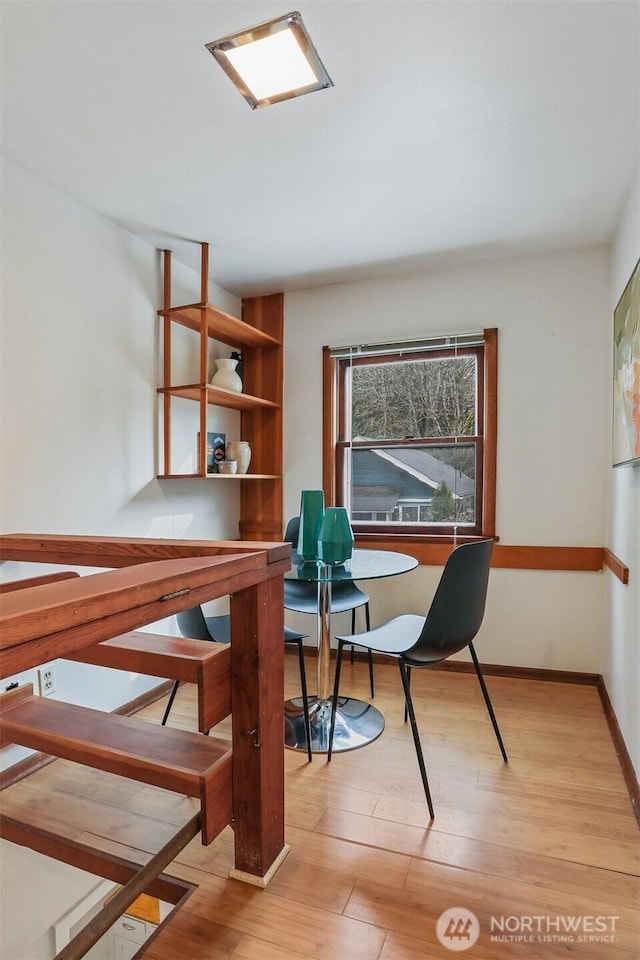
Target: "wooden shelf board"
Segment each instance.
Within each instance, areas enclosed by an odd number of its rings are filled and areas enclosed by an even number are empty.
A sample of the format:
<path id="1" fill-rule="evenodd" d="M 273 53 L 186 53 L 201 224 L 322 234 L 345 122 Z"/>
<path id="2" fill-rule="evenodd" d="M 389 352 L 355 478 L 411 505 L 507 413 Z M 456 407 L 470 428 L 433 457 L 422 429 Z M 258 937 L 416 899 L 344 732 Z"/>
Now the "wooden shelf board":
<path id="1" fill-rule="evenodd" d="M 235 480 L 277 480 L 281 479 L 281 475 L 251 473 L 243 474 L 208 474 L 204 477 L 197 473 L 190 474 L 161 474 L 157 475 L 157 480 L 178 479 L 200 479 L 220 481 Z"/>
<path id="2" fill-rule="evenodd" d="M 230 315 L 207 303 L 204 307 L 206 311 L 206 320 L 209 336 L 229 345 L 239 347 L 258 347 L 281 346 L 280 342 L 270 335 Z M 169 317 L 174 321 L 198 332 L 200 331 L 201 315 L 203 308 L 201 304 L 187 304 L 158 311 L 159 315 Z"/>
<path id="3" fill-rule="evenodd" d="M 158 388 L 158 393 L 171 395 L 200 402 L 202 391 L 206 390 L 208 403 L 232 409 L 245 410 L 270 408 L 275 409 L 280 409 L 280 404 L 267 399 L 233 391 L 207 384 L 190 384 L 184 385 Z"/>

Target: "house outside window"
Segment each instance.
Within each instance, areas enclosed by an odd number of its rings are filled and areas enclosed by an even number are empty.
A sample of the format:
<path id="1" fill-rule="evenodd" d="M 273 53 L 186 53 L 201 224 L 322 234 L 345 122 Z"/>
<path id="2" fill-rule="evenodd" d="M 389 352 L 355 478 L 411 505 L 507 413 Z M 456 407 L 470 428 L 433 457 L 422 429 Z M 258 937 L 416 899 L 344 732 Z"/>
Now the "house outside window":
<path id="1" fill-rule="evenodd" d="M 325 412 L 324 479 L 335 503 L 347 506 L 355 534 L 412 534 L 422 536 L 493 536 L 495 531 L 495 462 L 497 330 L 401 343 L 325 348 Z"/>

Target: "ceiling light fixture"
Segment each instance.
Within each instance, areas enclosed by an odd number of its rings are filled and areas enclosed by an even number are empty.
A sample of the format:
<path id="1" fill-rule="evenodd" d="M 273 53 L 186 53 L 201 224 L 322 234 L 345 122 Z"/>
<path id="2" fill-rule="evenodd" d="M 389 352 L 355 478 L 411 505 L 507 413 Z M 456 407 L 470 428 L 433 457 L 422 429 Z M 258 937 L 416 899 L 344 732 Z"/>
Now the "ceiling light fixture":
<path id="1" fill-rule="evenodd" d="M 205 44 L 207 48 L 222 67 L 253 109 L 278 102 L 332 86 L 333 83 L 320 59 L 298 12 L 294 11 L 282 17 L 261 24 L 236 34 Z"/>

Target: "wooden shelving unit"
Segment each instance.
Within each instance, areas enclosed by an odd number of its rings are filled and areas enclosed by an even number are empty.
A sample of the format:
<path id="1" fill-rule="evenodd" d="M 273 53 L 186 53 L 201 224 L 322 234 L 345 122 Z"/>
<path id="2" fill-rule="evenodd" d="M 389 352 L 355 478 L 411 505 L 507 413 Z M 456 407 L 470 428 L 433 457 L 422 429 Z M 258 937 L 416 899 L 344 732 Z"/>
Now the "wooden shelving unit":
<path id="1" fill-rule="evenodd" d="M 243 300 L 242 320 L 231 316 L 208 302 L 209 245 L 204 242 L 201 246 L 201 298 L 199 302 L 176 306 L 171 306 L 171 251 L 164 250 L 164 304 L 158 313 L 163 319 L 163 385 L 157 389 L 163 404 L 163 457 L 158 479 L 204 479 L 216 481 L 240 481 L 241 512 L 240 537 L 246 540 L 280 540 L 282 536 L 282 379 L 283 294 Z M 249 441 L 252 451 L 252 474 L 212 475 L 206 473 L 206 443 L 208 412 L 210 404 L 240 411 L 240 438 Z M 173 472 L 171 468 L 172 403 L 173 397 L 195 402 L 199 408 L 199 471 L 191 474 Z M 171 330 L 175 322 L 199 334 L 200 342 L 198 379 L 196 383 L 174 384 L 171 378 Z M 243 352 L 243 393 L 238 393 L 217 387 L 208 382 L 209 345 L 211 338 Z"/>

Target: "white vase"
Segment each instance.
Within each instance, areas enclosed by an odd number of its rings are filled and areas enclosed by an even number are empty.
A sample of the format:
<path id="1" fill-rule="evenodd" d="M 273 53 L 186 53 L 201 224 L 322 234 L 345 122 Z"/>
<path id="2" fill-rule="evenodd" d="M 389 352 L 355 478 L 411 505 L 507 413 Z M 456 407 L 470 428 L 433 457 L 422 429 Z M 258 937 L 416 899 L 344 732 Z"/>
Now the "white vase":
<path id="1" fill-rule="evenodd" d="M 242 380 L 236 372 L 237 360 L 228 358 L 223 358 L 215 361 L 217 368 L 218 368 L 211 381 L 214 386 L 237 392 L 242 392 Z"/>
<path id="2" fill-rule="evenodd" d="M 237 461 L 237 474 L 245 474 L 247 472 L 251 458 L 251 449 L 248 441 L 229 441 L 226 446 L 226 459 Z"/>

